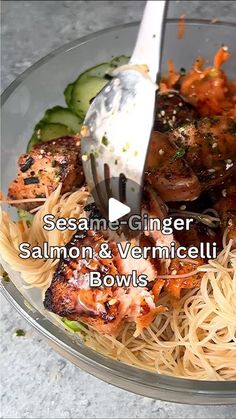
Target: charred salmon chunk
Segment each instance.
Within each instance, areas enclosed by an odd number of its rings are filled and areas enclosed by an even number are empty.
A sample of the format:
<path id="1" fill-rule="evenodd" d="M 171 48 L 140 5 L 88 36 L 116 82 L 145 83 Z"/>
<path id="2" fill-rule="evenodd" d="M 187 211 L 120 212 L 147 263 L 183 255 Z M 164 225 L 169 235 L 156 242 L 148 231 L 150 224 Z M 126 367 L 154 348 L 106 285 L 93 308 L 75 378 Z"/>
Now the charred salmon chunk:
<path id="1" fill-rule="evenodd" d="M 100 273 L 102 278 L 107 274 L 115 275 L 119 273 L 131 273 L 133 268 L 142 273 L 145 271 L 150 276 L 149 280 L 152 281 L 156 278 L 156 273 L 150 262 L 146 260 L 144 265 L 140 263 L 137 267 L 137 261 L 128 259 L 124 261 L 120 259 L 116 246 L 113 242 L 109 242 L 109 247 L 112 252 L 112 258 L 106 259 L 101 259 L 98 253 L 98 249 L 101 243 L 108 242 L 101 233 L 89 231 L 82 234 L 76 234 L 67 246 L 75 246 L 81 249 L 81 246 L 91 246 L 94 251 L 94 258 L 90 260 L 79 258 L 73 258 L 61 259 L 58 267 L 54 274 L 52 282 L 45 295 L 44 304 L 46 309 L 71 320 L 81 321 L 93 327 L 100 332 L 109 334 L 116 335 L 124 321 L 135 322 L 136 326 L 139 331 L 153 320 L 156 315 L 164 309 L 161 305 L 156 308 L 153 296 L 146 287 L 122 286 L 113 285 L 109 287 L 104 285 L 97 287 L 91 287 L 89 276 L 91 272 L 95 271 Z"/>
<path id="2" fill-rule="evenodd" d="M 201 191 L 200 184 L 190 165 L 184 159 L 177 146 L 169 141 L 167 134 L 153 132 L 149 148 L 146 167 L 145 181 L 157 191 L 163 201 L 177 201 L 194 200 L 199 196 Z"/>
<path id="3" fill-rule="evenodd" d="M 236 122 L 233 118 L 222 116 L 219 117 L 203 118 L 178 128 L 169 134 L 169 138 L 172 143 L 178 146 L 181 151 L 184 158 L 191 167 L 201 183 L 202 189 L 208 189 L 223 184 L 232 174 L 235 169 L 236 161 Z"/>
<path id="4" fill-rule="evenodd" d="M 165 132 L 173 129 L 183 124 L 191 121 L 197 118 L 197 112 L 193 105 L 184 100 L 182 96 L 176 91 L 170 90 L 166 92 L 158 93 L 156 99 L 156 108 L 154 124 L 154 130 L 161 132 Z"/>
<path id="5" fill-rule="evenodd" d="M 8 191 L 8 200 L 13 201 L 17 200 L 32 199 L 33 202 L 27 202 L 11 203 L 16 207 L 26 210 L 31 210 L 39 205 L 39 201 L 33 201 L 36 198 L 44 198 L 52 193 L 56 189 L 60 182 L 62 183 L 62 193 L 70 191 L 75 187 L 81 187 L 84 181 L 80 151 L 80 138 L 77 136 L 73 137 L 63 137 L 36 145 L 29 153 L 22 154 L 18 161 L 18 171 L 17 178 L 11 182 Z"/>

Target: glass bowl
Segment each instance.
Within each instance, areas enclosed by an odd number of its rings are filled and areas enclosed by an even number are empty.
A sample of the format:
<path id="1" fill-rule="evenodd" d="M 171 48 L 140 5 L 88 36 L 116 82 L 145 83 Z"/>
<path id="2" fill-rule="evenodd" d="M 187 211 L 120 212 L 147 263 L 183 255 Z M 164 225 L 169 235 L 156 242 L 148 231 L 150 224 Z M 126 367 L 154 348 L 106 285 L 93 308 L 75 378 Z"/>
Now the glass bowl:
<path id="1" fill-rule="evenodd" d="M 75 79 L 78 74 L 89 67 L 110 59 L 114 56 L 125 54 L 130 55 L 137 34 L 138 24 L 128 24 L 96 33 L 70 43 L 54 51 L 39 61 L 17 78 L 6 90 L 2 96 L 2 162 L 1 166 L 2 178 L 2 192 L 6 194 L 8 182 L 14 177 L 18 155 L 24 151 L 34 125 L 39 120 L 46 109 L 55 105 L 64 105 L 63 91 L 67 84 Z M 36 290 L 28 291 L 22 288 L 19 274 L 10 272 L 11 282 L 3 281 L 1 286 L 3 294 L 25 319 L 41 333 L 58 353 L 89 373 L 109 383 L 144 396 L 174 402 L 194 404 L 228 404 L 236 402 L 236 381 L 232 382 L 199 381 L 172 377 L 142 370 L 111 359 L 102 355 L 87 347 L 59 326 L 50 315 L 44 310 Z M 194 59 L 200 54 L 211 61 L 217 48 L 223 44 L 228 45 L 235 59 L 228 62 L 225 66 L 227 72 L 231 77 L 236 74 L 236 45 L 235 41 L 236 25 L 206 21 L 187 20 L 186 25 L 186 33 L 184 38 L 180 40 L 176 37 L 178 20 L 168 20 L 165 34 L 163 65 L 163 71 L 168 58 L 173 59 L 177 68 L 190 66 Z M 11 271 L 9 265 L 7 269 Z"/>

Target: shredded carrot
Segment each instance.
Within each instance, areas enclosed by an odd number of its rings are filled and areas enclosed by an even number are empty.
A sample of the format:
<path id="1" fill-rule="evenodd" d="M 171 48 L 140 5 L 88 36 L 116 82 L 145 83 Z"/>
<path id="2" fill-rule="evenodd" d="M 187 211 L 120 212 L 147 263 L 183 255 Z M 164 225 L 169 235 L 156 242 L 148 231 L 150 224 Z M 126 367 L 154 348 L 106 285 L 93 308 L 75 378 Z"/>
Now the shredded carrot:
<path id="1" fill-rule="evenodd" d="M 161 291 L 165 283 L 164 279 L 158 279 L 155 283 L 152 289 L 152 292 L 154 296 L 154 298 L 155 304 L 157 302 Z"/>
<path id="2" fill-rule="evenodd" d="M 204 68 L 204 60 L 202 57 L 198 57 L 195 61 L 191 69 L 184 76 L 180 76 L 180 73 L 176 71 L 173 61 L 169 60 L 167 61 L 168 75 L 163 77 L 160 83 L 160 91 L 164 92 L 170 89 L 177 88 L 182 96 L 196 107 L 200 116 L 224 115 L 236 117 L 236 81 L 229 81 L 222 69 L 222 65 L 230 58 L 230 53 L 226 46 L 222 46 L 216 53 L 213 61 L 213 65 Z"/>
<path id="3" fill-rule="evenodd" d="M 204 61 L 200 56 L 195 62 L 192 68 L 180 81 L 180 93 L 190 102 L 195 106 L 196 106 L 201 116 L 220 115 L 226 114 L 233 117 L 236 113 L 236 89 L 234 84 L 229 82 L 225 74 L 221 68 L 222 66 L 230 57 L 227 47 L 221 47 L 217 52 L 214 58 L 213 65 L 204 69 Z"/>
<path id="4" fill-rule="evenodd" d="M 24 233 L 25 229 L 25 226 L 23 221 L 21 219 L 19 222 L 18 220 L 18 225 L 21 233 Z"/>
<path id="5" fill-rule="evenodd" d="M 185 15 L 181 15 L 179 18 L 178 24 L 177 37 L 177 38 L 182 39 L 185 35 L 186 28 Z"/>
<path id="6" fill-rule="evenodd" d="M 214 65 L 213 67 L 217 69 L 220 69 L 223 64 L 230 58 L 230 54 L 227 48 L 225 47 L 221 47 L 217 52 L 214 58 Z"/>
<path id="7" fill-rule="evenodd" d="M 168 60 L 167 63 L 168 73 L 167 78 L 163 78 L 163 80 L 161 80 L 160 87 L 160 91 L 164 91 L 173 88 L 178 81 L 180 77 L 180 74 L 176 71 L 174 63 L 172 60 Z"/>
<path id="8" fill-rule="evenodd" d="M 147 313 L 138 317 L 136 320 L 136 330 L 134 334 L 134 336 L 138 336 L 144 328 L 148 327 L 150 325 L 157 315 L 166 311 L 167 311 L 167 308 L 161 305 L 159 305 L 159 306 L 151 310 Z"/>

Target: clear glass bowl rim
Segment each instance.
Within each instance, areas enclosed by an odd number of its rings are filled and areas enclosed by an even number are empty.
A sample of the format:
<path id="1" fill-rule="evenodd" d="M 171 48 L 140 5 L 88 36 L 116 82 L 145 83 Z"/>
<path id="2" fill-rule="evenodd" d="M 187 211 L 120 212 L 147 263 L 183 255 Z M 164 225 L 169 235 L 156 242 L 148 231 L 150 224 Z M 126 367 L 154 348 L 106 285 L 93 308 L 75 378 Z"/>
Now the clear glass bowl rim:
<path id="1" fill-rule="evenodd" d="M 104 356 L 84 345 L 79 346 L 71 341 L 70 337 L 42 315 L 36 308 L 33 312 L 29 307 L 25 305 L 25 299 L 12 282 L 1 281 L 1 292 L 12 305 L 38 332 L 42 334 L 55 350 L 75 364 L 91 374 L 107 382 L 135 393 L 151 397 L 155 397 L 153 391 L 155 391 L 157 398 L 164 400 L 185 403 L 208 404 L 225 404 L 236 403 L 236 381 L 223 382 L 221 381 L 203 381 L 180 378 L 176 378 L 169 376 L 146 371 L 123 363 Z M 5 90 L 1 96 L 1 106 L 3 106 L 7 99 L 22 82 L 31 73 L 53 57 L 74 47 L 86 43 L 91 40 L 102 34 L 108 34 L 113 31 L 137 26 L 139 22 L 131 22 L 133 23 L 124 24 L 101 30 L 70 42 L 54 50 L 28 68 L 13 81 Z M 212 20 L 190 19 L 186 19 L 186 25 L 213 25 Z M 231 27 L 236 29 L 236 23 L 216 21 L 213 26 L 222 26 Z M 179 19 L 167 19 L 168 24 L 177 24 Z"/>

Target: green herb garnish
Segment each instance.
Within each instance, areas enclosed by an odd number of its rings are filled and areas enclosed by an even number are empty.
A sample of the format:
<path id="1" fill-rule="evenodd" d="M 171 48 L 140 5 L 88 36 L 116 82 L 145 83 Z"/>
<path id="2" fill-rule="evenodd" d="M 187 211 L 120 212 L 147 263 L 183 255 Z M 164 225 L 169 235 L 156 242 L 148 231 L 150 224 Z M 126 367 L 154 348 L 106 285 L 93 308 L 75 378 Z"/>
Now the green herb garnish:
<path id="1" fill-rule="evenodd" d="M 214 137 L 212 133 L 208 132 L 204 134 L 204 138 L 209 146 L 210 145 L 214 142 Z"/>
<path id="2" fill-rule="evenodd" d="M 26 332 L 22 329 L 17 329 L 15 332 L 15 336 L 20 337 L 21 337 L 25 336 Z"/>
<path id="3" fill-rule="evenodd" d="M 105 135 L 103 136 L 101 141 L 104 146 L 107 146 L 109 143 L 108 139 Z"/>
<path id="4" fill-rule="evenodd" d="M 123 152 L 127 152 L 129 150 L 130 146 L 131 145 L 127 142 L 123 147 L 122 150 Z"/>
<path id="5" fill-rule="evenodd" d="M 85 331 L 86 327 L 85 325 L 76 321 L 69 320 L 65 318 L 63 318 L 62 321 L 68 328 L 75 332 L 80 332 Z"/>
<path id="6" fill-rule="evenodd" d="M 10 280 L 7 272 L 5 271 L 2 273 L 2 277 L 5 282 L 10 282 Z"/>
<path id="7" fill-rule="evenodd" d="M 185 146 L 183 146 L 179 148 L 176 152 L 172 158 L 172 161 L 175 161 L 183 157 L 187 151 L 188 148 Z"/>

